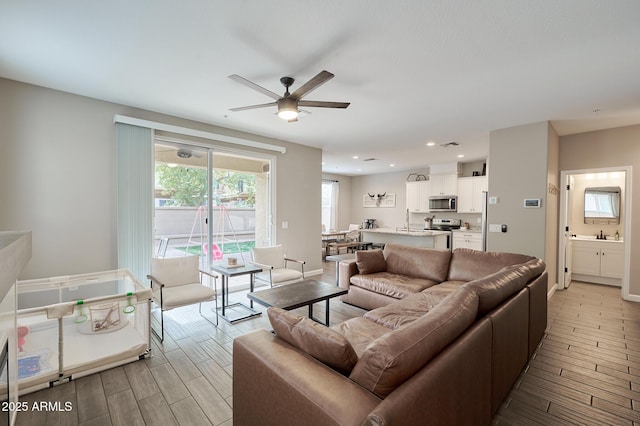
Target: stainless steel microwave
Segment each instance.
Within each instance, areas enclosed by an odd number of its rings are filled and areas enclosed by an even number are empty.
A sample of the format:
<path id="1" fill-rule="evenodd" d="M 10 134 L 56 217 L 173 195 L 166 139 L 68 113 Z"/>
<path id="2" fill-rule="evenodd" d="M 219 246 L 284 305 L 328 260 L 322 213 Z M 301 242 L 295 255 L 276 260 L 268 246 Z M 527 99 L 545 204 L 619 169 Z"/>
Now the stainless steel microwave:
<path id="1" fill-rule="evenodd" d="M 443 196 L 439 195 L 437 196 L 429 196 L 429 212 L 457 212 L 457 196 Z"/>

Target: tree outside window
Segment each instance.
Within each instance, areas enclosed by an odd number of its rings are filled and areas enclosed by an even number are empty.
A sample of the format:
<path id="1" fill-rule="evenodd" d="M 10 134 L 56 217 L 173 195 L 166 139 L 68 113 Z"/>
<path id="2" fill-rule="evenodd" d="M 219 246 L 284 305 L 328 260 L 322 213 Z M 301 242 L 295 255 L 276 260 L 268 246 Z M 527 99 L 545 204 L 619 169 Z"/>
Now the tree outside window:
<path id="1" fill-rule="evenodd" d="M 164 206 L 179 207 L 197 207 L 206 204 L 207 188 L 207 173 L 205 168 L 175 166 L 173 167 L 159 163 L 156 167 L 156 179 L 157 185 L 161 190 L 162 197 L 166 199 Z M 214 205 L 223 206 L 231 208 L 255 208 L 255 192 L 256 178 L 255 174 L 221 170 L 213 170 L 213 192 L 212 196 Z"/>

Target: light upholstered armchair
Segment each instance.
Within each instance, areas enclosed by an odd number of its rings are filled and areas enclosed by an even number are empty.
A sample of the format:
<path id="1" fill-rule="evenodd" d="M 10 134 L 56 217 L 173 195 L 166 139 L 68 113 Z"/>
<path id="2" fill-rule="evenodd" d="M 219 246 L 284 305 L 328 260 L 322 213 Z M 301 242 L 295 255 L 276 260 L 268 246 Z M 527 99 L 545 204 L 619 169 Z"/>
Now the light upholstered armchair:
<path id="1" fill-rule="evenodd" d="M 256 279 L 269 283 L 271 287 L 281 285 L 294 283 L 304 280 L 304 269 L 305 261 L 287 258 L 281 245 L 267 247 L 256 247 L 251 250 L 252 259 L 251 263 L 263 269 L 263 271 L 255 275 Z M 289 268 L 289 262 L 299 264 L 300 270 Z"/>
<path id="2" fill-rule="evenodd" d="M 154 302 L 161 308 L 161 332 L 160 336 L 152 327 L 153 333 L 164 342 L 164 311 L 192 304 L 199 303 L 199 312 L 202 317 L 213 324 L 218 326 L 216 283 L 217 277 L 199 269 L 199 256 L 186 256 L 171 258 L 152 258 L 151 263 L 151 273 L 147 276 L 151 283 Z M 216 316 L 215 323 L 202 314 L 202 302 L 216 301 Z M 212 286 L 203 284 L 203 279 L 206 275 Z"/>

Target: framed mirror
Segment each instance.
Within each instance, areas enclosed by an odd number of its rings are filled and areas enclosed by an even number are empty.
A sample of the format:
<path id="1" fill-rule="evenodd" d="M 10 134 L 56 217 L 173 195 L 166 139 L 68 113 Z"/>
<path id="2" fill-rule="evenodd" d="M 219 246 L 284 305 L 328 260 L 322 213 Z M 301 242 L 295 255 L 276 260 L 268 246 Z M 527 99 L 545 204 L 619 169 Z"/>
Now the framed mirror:
<path id="1" fill-rule="evenodd" d="M 585 189 L 584 198 L 584 223 L 597 223 L 620 224 L 620 202 L 621 191 L 620 187 L 592 187 Z"/>

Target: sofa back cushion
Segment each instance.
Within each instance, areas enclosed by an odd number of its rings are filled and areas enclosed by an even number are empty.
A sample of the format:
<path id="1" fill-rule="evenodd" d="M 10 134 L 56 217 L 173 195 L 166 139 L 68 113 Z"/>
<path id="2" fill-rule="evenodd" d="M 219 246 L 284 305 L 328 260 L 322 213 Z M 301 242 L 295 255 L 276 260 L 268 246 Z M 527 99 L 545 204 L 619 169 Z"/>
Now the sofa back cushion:
<path id="1" fill-rule="evenodd" d="M 359 273 L 363 275 L 386 271 L 387 267 L 383 252 L 379 248 L 374 250 L 362 250 L 356 251 L 355 255 L 356 263 Z"/>
<path id="2" fill-rule="evenodd" d="M 358 360 L 357 354 L 347 339 L 336 331 L 312 320 L 282 309 L 274 307 L 269 307 L 267 312 L 271 325 L 278 337 L 315 358 L 326 365 L 345 375 L 349 374 Z"/>
<path id="3" fill-rule="evenodd" d="M 391 243 L 387 243 L 384 249 L 384 256 L 386 260 L 387 272 L 428 279 L 437 282 L 445 281 L 448 273 L 451 254 L 449 250 L 436 249 L 408 246 Z"/>
<path id="4" fill-rule="evenodd" d="M 351 373 L 350 378 L 379 397 L 384 398 L 400 385 L 422 368 L 433 358 L 467 329 L 475 321 L 478 304 L 478 296 L 472 291 L 461 288 L 444 299 L 434 308 L 418 319 L 376 339 L 368 345 Z"/>
<path id="5" fill-rule="evenodd" d="M 470 281 L 478 279 L 494 273 L 507 266 L 528 262 L 536 257 L 514 253 L 490 252 L 485 252 L 462 248 L 453 250 L 447 279 L 450 281 Z"/>
<path id="6" fill-rule="evenodd" d="M 479 296 L 478 316 L 483 316 L 492 310 L 508 298 L 522 289 L 533 278 L 544 272 L 545 266 L 544 262 L 539 259 L 535 258 L 525 263 L 508 266 L 494 273 L 482 278 L 468 282 L 462 286 L 474 292 Z"/>

